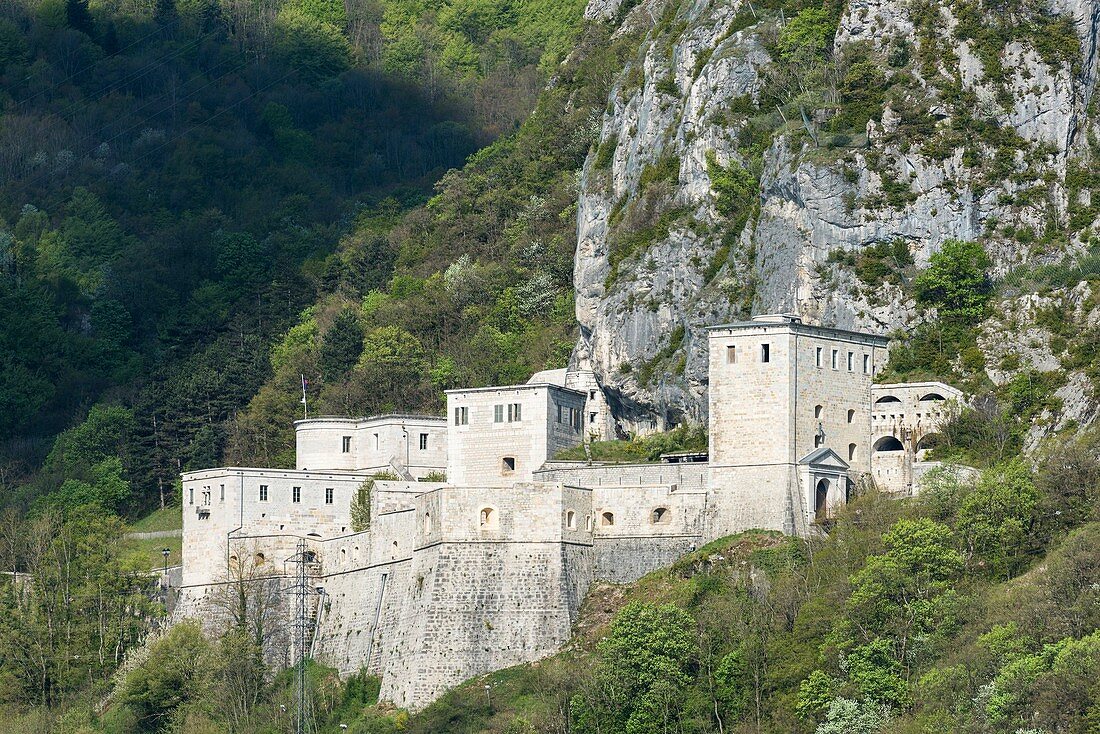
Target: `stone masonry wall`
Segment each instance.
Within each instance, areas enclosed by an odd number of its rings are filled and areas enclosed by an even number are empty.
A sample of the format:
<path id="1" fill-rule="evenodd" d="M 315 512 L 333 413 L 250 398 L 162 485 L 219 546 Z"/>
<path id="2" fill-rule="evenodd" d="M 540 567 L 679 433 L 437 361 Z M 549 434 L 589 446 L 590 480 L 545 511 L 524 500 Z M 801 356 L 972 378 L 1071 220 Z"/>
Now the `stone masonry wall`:
<path id="1" fill-rule="evenodd" d="M 520 484 L 510 488 L 444 488 L 425 496 L 418 506 L 418 516 L 435 507 L 442 519 L 428 535 L 419 530 L 419 542 L 429 541 L 415 552 L 409 576 L 407 602 L 402 610 L 395 643 L 387 648 L 381 697 L 398 705 L 415 709 L 427 704 L 450 686 L 472 676 L 554 654 L 569 637 L 571 625 L 590 578 L 585 569 L 591 568 L 591 542 L 583 529 L 565 527 L 567 511 L 579 517 L 590 511 L 589 493 L 553 485 Z M 482 522 L 485 509 L 493 510 L 489 522 Z"/>

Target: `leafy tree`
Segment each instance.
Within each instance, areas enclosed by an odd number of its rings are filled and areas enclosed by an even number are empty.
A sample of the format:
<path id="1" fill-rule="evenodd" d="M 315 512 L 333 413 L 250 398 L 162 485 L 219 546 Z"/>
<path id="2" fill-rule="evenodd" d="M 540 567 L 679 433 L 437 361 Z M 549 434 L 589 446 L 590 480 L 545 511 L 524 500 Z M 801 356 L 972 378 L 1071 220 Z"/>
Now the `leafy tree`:
<path id="1" fill-rule="evenodd" d="M 824 722 L 817 727 L 814 734 L 876 734 L 884 730 L 891 722 L 893 717 L 889 708 L 883 704 L 867 701 L 859 701 L 843 698 L 836 698 L 830 703 Z"/>
<path id="2" fill-rule="evenodd" d="M 799 63 L 824 57 L 831 51 L 832 42 L 836 31 L 837 19 L 827 8 L 808 7 L 802 10 L 785 25 L 780 33 L 777 44 L 784 59 L 790 62 Z"/>
<path id="3" fill-rule="evenodd" d="M 66 479 L 58 491 L 46 498 L 46 502 L 53 503 L 63 509 L 92 505 L 115 513 L 123 508 L 131 493 L 131 486 L 125 475 L 121 460 L 116 457 L 109 457 L 90 468 L 87 480 L 75 479 Z"/>
<path id="4" fill-rule="evenodd" d="M 123 452 L 128 433 L 133 427 L 133 413 L 128 409 L 116 405 L 98 404 L 90 409 L 83 423 L 61 434 L 57 439 L 46 460 L 46 468 L 63 475 L 71 477 L 85 477 L 88 469 L 110 458 L 116 458 Z"/>
<path id="5" fill-rule="evenodd" d="M 686 612 L 671 605 L 655 606 L 632 602 L 616 615 L 606 638 L 599 644 L 600 668 L 597 674 L 598 696 L 575 698 L 572 704 L 578 721 L 577 731 L 584 732 L 605 730 L 622 731 L 632 734 L 667 731 L 678 718 L 684 689 L 689 681 L 688 671 L 697 653 L 693 621 Z"/>
<path id="6" fill-rule="evenodd" d="M 340 30 L 331 24 L 319 20 L 294 7 L 285 7 L 277 16 L 274 28 L 274 51 L 282 62 L 299 71 L 305 79 L 315 82 L 334 77 L 350 67 L 352 54 L 350 46 Z"/>
<path id="7" fill-rule="evenodd" d="M 969 560 L 987 569 L 998 578 L 1007 578 L 1019 572 L 1034 546 L 1032 532 L 1036 522 L 1040 498 L 1029 469 L 1021 460 L 1014 461 L 986 470 L 972 492 L 964 496 L 958 512 L 958 526 L 965 540 Z"/>
<path id="8" fill-rule="evenodd" d="M 351 308 L 344 307 L 337 315 L 325 333 L 320 347 L 319 362 L 323 378 L 330 381 L 343 377 L 357 362 L 364 348 L 364 334 L 357 315 Z"/>
<path id="9" fill-rule="evenodd" d="M 899 520 L 882 538 L 885 549 L 883 553 L 869 556 L 861 569 L 851 577 L 852 590 L 845 605 L 846 616 L 832 636 L 847 655 L 847 680 L 862 697 L 896 706 L 909 705 L 908 681 L 930 635 L 948 633 L 947 624 L 955 598 L 951 591 L 951 585 L 963 570 L 963 558 L 955 548 L 950 527 L 925 518 Z"/>
<path id="10" fill-rule="evenodd" d="M 992 283 L 987 273 L 991 260 L 979 243 L 954 240 L 944 242 L 939 252 L 932 255 L 929 267 L 918 276 L 915 282 L 917 299 L 923 305 L 936 308 L 941 317 L 958 319 L 965 322 L 975 322 L 983 317 L 993 292 Z"/>
<path id="11" fill-rule="evenodd" d="M 0 19 L 0 74 L 9 66 L 24 63 L 28 52 L 28 47 L 21 31 L 10 21 L 6 19 Z"/>
<path id="12" fill-rule="evenodd" d="M 69 26 L 75 30 L 82 32 L 91 37 L 95 35 L 95 25 L 89 9 L 88 0 L 65 0 L 65 8 L 66 20 Z"/>
<path id="13" fill-rule="evenodd" d="M 253 235 L 246 233 L 221 233 L 217 238 L 218 253 L 217 258 L 217 270 L 220 278 L 239 287 L 245 288 L 257 286 L 265 276 L 266 270 L 264 248 Z"/>
<path id="14" fill-rule="evenodd" d="M 167 727 L 177 709 L 183 704 L 211 692 L 211 671 L 214 667 L 214 651 L 198 623 L 186 621 L 172 626 L 166 635 L 151 645 L 147 658 L 128 675 L 123 683 L 120 698 L 121 702 L 132 709 L 144 730 L 159 731 Z"/>

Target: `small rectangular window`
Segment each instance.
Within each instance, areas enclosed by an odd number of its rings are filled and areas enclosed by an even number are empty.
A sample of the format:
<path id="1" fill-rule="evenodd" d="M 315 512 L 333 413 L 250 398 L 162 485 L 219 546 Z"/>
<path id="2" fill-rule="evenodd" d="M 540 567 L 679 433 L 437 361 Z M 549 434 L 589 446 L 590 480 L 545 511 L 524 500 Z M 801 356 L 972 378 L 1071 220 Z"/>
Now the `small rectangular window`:
<path id="1" fill-rule="evenodd" d="M 193 505 L 194 503 L 194 489 L 190 487 L 189 492 L 189 505 Z"/>
<path id="2" fill-rule="evenodd" d="M 502 423 L 504 420 L 504 407 L 501 403 L 501 405 L 494 405 L 494 423 Z"/>
<path id="3" fill-rule="evenodd" d="M 854 353 L 849 351 L 847 354 L 847 370 L 851 372 L 854 370 Z"/>
<path id="4" fill-rule="evenodd" d="M 870 374 L 870 355 L 863 355 L 863 374 Z"/>
<path id="5" fill-rule="evenodd" d="M 259 501 L 267 502 L 268 498 L 268 485 L 259 485 Z"/>
<path id="6" fill-rule="evenodd" d="M 468 407 L 457 407 L 455 410 L 455 425 L 468 425 Z"/>
<path id="7" fill-rule="evenodd" d="M 375 450 L 379 450 L 380 446 L 380 438 L 378 433 L 374 433 L 376 434 L 373 434 L 375 446 Z"/>
<path id="8" fill-rule="evenodd" d="M 817 347 L 815 351 L 815 361 L 816 367 L 822 367 L 823 347 Z"/>
<path id="9" fill-rule="evenodd" d="M 590 392 L 589 390 L 589 400 L 593 400 L 593 402 L 596 398 L 596 392 L 595 390 L 591 390 Z"/>
<path id="10" fill-rule="evenodd" d="M 597 413 L 592 411 L 589 415 L 589 423 L 591 424 L 595 424 L 596 422 L 597 417 Z"/>
<path id="11" fill-rule="evenodd" d="M 834 349 L 831 353 L 831 365 L 832 369 L 838 369 L 838 357 L 839 351 Z"/>
<path id="12" fill-rule="evenodd" d="M 566 409 L 560 404 L 556 404 L 557 414 L 556 422 L 560 424 L 564 422 L 563 414 Z"/>
<path id="13" fill-rule="evenodd" d="M 427 450 L 428 446 L 428 442 L 429 434 L 425 433 L 421 433 L 419 439 L 420 450 Z"/>
<path id="14" fill-rule="evenodd" d="M 515 468 L 516 462 L 514 457 L 502 457 L 502 472 L 506 474 L 510 474 L 514 472 Z"/>
<path id="15" fill-rule="evenodd" d="M 292 487 L 292 503 L 300 503 L 301 499 L 301 487 Z"/>
<path id="16" fill-rule="evenodd" d="M 220 501 L 224 502 L 225 498 L 225 485 L 221 483 L 220 488 Z"/>
<path id="17" fill-rule="evenodd" d="M 325 488 L 325 504 L 333 504 L 334 498 L 334 488 Z"/>
<path id="18" fill-rule="evenodd" d="M 761 345 L 761 362 L 766 363 L 770 362 L 770 344 L 766 343 Z"/>
<path id="19" fill-rule="evenodd" d="M 736 346 L 727 346 L 726 353 L 727 363 L 732 364 L 736 363 Z"/>
<path id="20" fill-rule="evenodd" d="M 517 403 L 513 403 L 508 405 L 508 422 L 517 422 L 521 421 L 521 404 Z"/>
<path id="21" fill-rule="evenodd" d="M 351 449 L 351 436 L 342 436 L 342 453 L 349 453 Z"/>

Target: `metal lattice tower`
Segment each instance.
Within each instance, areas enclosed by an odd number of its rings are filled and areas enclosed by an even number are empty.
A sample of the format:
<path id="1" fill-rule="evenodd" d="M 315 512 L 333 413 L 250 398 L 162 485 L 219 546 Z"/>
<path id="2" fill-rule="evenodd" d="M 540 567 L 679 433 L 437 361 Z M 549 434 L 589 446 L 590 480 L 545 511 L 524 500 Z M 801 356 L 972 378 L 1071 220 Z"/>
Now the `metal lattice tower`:
<path id="1" fill-rule="evenodd" d="M 295 553 L 291 560 L 294 570 L 293 582 L 289 589 L 293 594 L 294 610 L 292 629 L 292 654 L 295 666 L 295 685 L 294 700 L 295 734 L 314 734 L 316 730 L 312 707 L 312 699 L 307 672 L 307 668 L 314 622 L 311 613 L 311 597 L 315 592 L 309 582 L 309 567 L 313 562 L 313 555 L 307 549 L 305 540 L 299 539 Z"/>

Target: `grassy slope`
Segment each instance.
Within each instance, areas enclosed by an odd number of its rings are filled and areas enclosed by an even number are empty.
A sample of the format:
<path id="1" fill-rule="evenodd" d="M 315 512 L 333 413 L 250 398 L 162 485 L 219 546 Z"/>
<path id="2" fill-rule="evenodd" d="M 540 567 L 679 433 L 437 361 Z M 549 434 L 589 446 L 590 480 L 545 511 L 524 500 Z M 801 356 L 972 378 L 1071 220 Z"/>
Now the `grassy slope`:
<path id="1" fill-rule="evenodd" d="M 131 532 L 151 532 L 182 529 L 182 520 L 181 507 L 169 507 L 154 511 L 131 524 L 130 528 Z"/>

